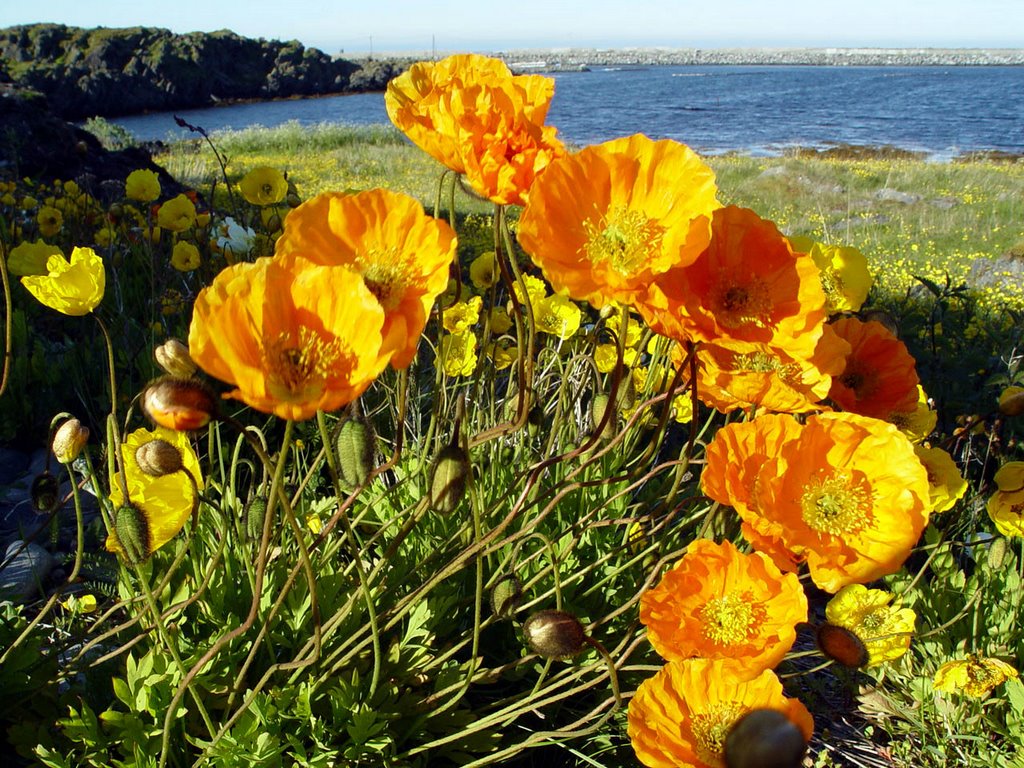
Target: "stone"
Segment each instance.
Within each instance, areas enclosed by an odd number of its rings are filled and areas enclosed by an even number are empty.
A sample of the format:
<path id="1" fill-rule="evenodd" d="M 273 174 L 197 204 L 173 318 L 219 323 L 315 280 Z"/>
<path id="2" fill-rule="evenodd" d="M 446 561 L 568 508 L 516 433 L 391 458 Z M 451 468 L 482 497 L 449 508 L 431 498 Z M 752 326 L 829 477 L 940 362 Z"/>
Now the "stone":
<path id="1" fill-rule="evenodd" d="M 898 190 L 888 188 L 884 188 L 875 192 L 875 198 L 881 201 L 894 202 L 902 204 L 913 204 L 918 202 L 922 199 L 920 195 L 912 193 L 903 192 Z"/>
<path id="2" fill-rule="evenodd" d="M 3 561 L 7 565 L 0 565 L 0 599 L 6 599 L 21 603 L 27 602 L 40 592 L 55 564 L 54 558 L 47 550 L 35 543 L 19 540 L 11 543 L 6 550 Z"/>

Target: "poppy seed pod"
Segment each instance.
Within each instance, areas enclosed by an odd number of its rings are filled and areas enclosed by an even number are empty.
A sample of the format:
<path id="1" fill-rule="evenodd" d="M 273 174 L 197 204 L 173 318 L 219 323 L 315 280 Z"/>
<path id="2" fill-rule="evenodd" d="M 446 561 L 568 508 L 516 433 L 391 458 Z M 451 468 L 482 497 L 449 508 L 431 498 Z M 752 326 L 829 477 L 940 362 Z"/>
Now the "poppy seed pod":
<path id="1" fill-rule="evenodd" d="M 345 421 L 339 430 L 336 444 L 340 479 L 343 485 L 350 489 L 363 485 L 369 477 L 375 465 L 376 443 L 376 435 L 371 423 L 365 417 L 353 416 Z"/>
<path id="2" fill-rule="evenodd" d="M 73 418 L 63 422 L 54 435 L 52 450 L 57 460 L 63 464 L 69 464 L 77 458 L 88 441 L 91 431 L 77 419 Z"/>
<path id="3" fill-rule="evenodd" d="M 581 652 L 587 639 L 581 622 L 570 613 L 559 610 L 543 610 L 531 615 L 523 625 L 523 635 L 531 650 L 546 659 L 565 660 L 573 657 Z"/>
<path id="4" fill-rule="evenodd" d="M 191 431 L 200 429 L 207 425 L 216 412 L 216 401 L 213 395 L 205 385 L 194 379 L 186 379 L 167 376 L 151 382 L 143 391 L 141 397 L 142 407 L 147 416 L 156 424 L 163 427 L 180 431 Z"/>
<path id="5" fill-rule="evenodd" d="M 470 462 L 467 453 L 454 441 L 439 452 L 435 459 L 431 472 L 430 493 L 430 508 L 444 515 L 451 514 L 459 505 L 465 494 L 470 470 Z"/>
<path id="6" fill-rule="evenodd" d="M 863 641 L 853 632 L 845 628 L 826 622 L 819 626 L 816 633 L 816 640 L 819 650 L 828 658 L 844 666 L 851 668 L 862 668 L 868 663 L 869 659 L 868 651 Z"/>
<path id="7" fill-rule="evenodd" d="M 800 768 L 807 749 L 807 744 L 799 727 L 781 712 L 768 708 L 757 708 L 740 717 L 729 731 L 725 739 L 723 753 L 726 768 Z"/>
<path id="8" fill-rule="evenodd" d="M 148 521 L 142 512 L 135 506 L 131 504 L 124 504 L 116 510 L 114 520 L 114 527 L 117 540 L 120 545 L 120 550 L 128 562 L 136 565 L 146 560 L 151 553 L 151 539 Z"/>
<path id="9" fill-rule="evenodd" d="M 181 453 L 175 446 L 162 439 L 154 439 L 141 445 L 136 451 L 135 456 L 136 462 L 141 470 L 146 474 L 153 477 L 160 477 L 174 473 L 182 469 L 184 465 Z"/>
<path id="10" fill-rule="evenodd" d="M 498 580 L 491 591 L 490 600 L 492 611 L 499 619 L 510 619 L 522 602 L 522 583 L 513 575 L 507 575 Z"/>
<path id="11" fill-rule="evenodd" d="M 187 379 L 193 376 L 197 372 L 197 367 L 189 354 L 188 347 L 179 340 L 171 338 L 155 349 L 155 359 L 159 366 L 167 373 L 175 377 Z"/>

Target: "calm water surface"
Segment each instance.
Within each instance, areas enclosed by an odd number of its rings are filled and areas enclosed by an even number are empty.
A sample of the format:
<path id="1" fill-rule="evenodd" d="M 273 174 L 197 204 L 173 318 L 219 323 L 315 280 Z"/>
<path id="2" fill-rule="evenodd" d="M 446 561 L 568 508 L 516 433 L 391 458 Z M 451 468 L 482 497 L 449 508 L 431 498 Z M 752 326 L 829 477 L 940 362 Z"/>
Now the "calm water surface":
<path id="1" fill-rule="evenodd" d="M 677 139 L 706 154 L 737 151 L 755 154 L 777 154 L 792 146 L 823 148 L 835 144 L 888 145 L 925 152 L 940 160 L 979 149 L 1024 153 L 1024 67 L 887 67 L 708 66 L 594 70 L 590 72 L 553 74 L 557 86 L 548 119 L 565 141 L 581 146 L 643 131 L 651 137 Z M 177 112 L 181 117 L 210 131 L 261 125 L 270 127 L 294 120 L 304 125 L 323 123 L 375 124 L 388 122 L 381 93 L 235 105 Z M 170 112 L 114 119 L 142 140 L 184 137 L 188 132 L 176 127 Z"/>

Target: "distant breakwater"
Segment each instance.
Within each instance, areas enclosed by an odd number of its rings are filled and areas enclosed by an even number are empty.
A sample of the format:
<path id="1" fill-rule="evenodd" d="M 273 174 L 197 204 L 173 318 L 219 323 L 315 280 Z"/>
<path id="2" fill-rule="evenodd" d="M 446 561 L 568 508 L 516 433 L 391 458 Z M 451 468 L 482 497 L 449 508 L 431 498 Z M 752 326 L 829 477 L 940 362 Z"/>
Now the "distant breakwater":
<path id="1" fill-rule="evenodd" d="M 1024 49 L 858 48 L 734 48 L 712 49 L 686 48 L 633 48 L 611 49 L 569 48 L 565 49 L 532 49 L 503 51 L 496 54 L 515 69 L 522 71 L 576 71 L 586 68 L 626 66 L 748 65 L 869 66 L 1024 66 Z"/>

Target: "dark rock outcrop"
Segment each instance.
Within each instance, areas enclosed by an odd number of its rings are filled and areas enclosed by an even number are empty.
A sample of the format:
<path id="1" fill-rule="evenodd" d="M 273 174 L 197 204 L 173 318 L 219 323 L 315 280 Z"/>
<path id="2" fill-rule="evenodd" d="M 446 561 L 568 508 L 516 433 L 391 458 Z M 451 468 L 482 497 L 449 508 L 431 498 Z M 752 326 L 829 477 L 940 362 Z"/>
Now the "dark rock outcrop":
<path id="1" fill-rule="evenodd" d="M 181 191 L 182 186 L 162 168 L 152 162 L 149 152 L 140 146 L 116 151 L 107 151 L 94 135 L 67 122 L 49 111 L 46 99 L 37 93 L 18 89 L 9 84 L 0 84 L 0 178 L 74 179 L 95 196 L 104 181 L 123 181 L 132 170 L 147 168 L 157 173 L 166 192 Z"/>
<path id="2" fill-rule="evenodd" d="M 316 48 L 306 48 L 299 42 L 243 38 L 230 31 L 178 34 L 159 28 L 85 29 L 53 24 L 37 24 L 0 29 L 0 79 L 44 94 L 52 111 L 68 119 L 192 108 L 224 101 L 280 98 L 383 89 L 389 79 L 403 67 L 389 62 L 360 63 L 332 58 Z"/>

